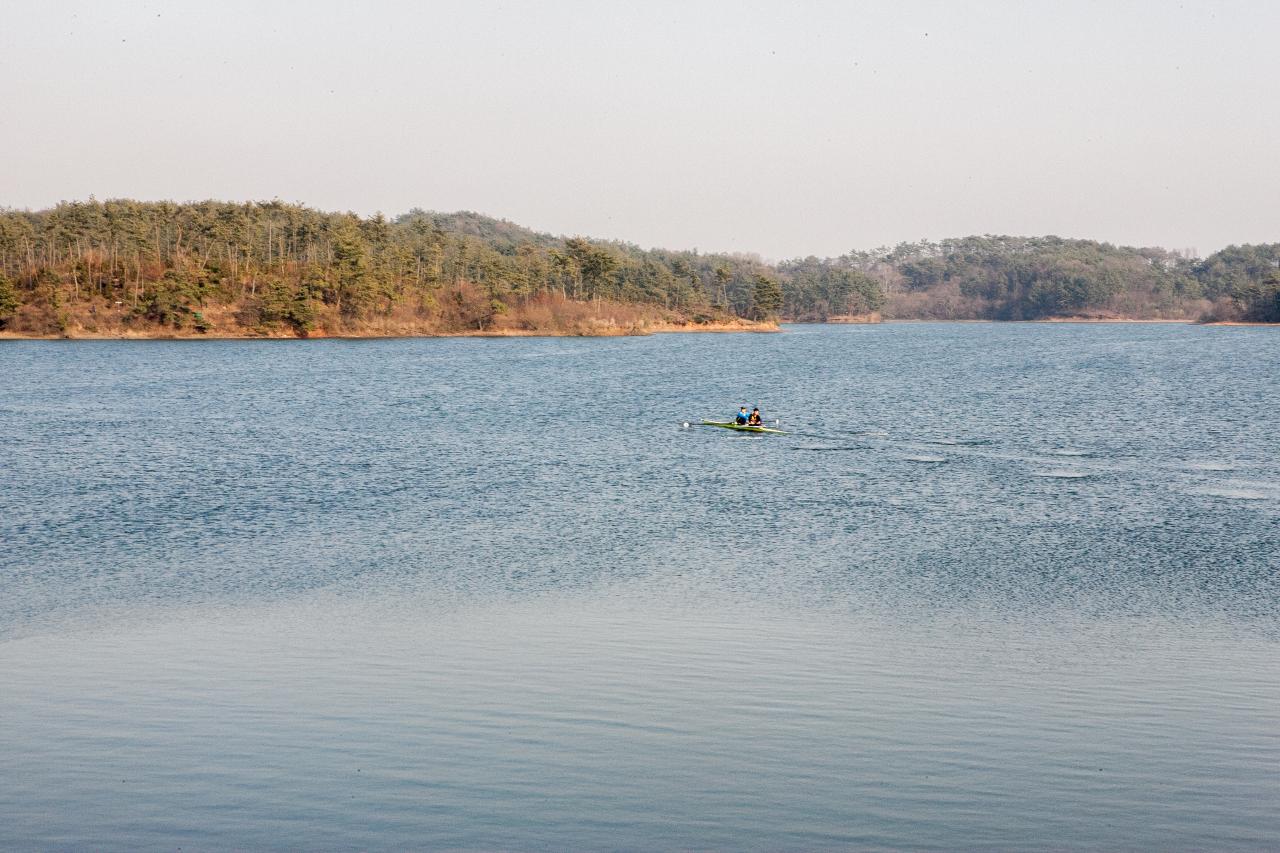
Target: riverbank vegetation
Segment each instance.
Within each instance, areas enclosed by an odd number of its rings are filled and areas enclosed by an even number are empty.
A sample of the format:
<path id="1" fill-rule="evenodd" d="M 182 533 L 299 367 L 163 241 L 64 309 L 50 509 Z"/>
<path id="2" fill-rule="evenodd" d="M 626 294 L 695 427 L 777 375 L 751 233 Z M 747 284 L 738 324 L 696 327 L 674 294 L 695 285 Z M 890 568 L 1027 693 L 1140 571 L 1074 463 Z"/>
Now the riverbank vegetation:
<path id="1" fill-rule="evenodd" d="M 477 214 L 413 211 L 392 219 L 326 212 L 286 203 L 88 201 L 37 211 L 0 211 L 0 330 L 10 334 L 79 336 L 397 334 L 618 334 L 680 328 L 764 328 L 777 318 L 810 322 L 838 318 L 1030 320 L 1066 317 L 1280 321 L 1280 244 L 1232 247 L 1200 260 L 1153 248 L 1129 248 L 1082 240 L 982 236 L 771 264 L 754 255 L 639 248 L 629 243 L 547 235 Z"/>

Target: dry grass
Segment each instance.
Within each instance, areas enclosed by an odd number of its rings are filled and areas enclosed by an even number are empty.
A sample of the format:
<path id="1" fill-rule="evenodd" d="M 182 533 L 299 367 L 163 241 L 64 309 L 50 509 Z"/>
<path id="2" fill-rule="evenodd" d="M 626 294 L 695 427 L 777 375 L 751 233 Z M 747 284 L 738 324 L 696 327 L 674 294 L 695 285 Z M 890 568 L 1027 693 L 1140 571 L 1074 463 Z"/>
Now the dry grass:
<path id="1" fill-rule="evenodd" d="M 576 302 L 556 294 L 543 294 L 512 305 L 496 304 L 478 289 L 465 285 L 441 291 L 430 299 L 398 302 L 358 317 L 344 316 L 330 306 L 315 305 L 315 324 L 303 333 L 287 323 L 245 325 L 241 320 L 253 314 L 240 302 L 208 305 L 200 310 L 207 331 L 199 332 L 192 317 L 185 317 L 180 326 L 158 324 L 138 315 L 131 304 L 89 300 L 55 311 L 25 305 L 0 334 L 3 338 L 102 338 L 113 339 L 473 336 L 615 336 L 687 331 L 777 331 L 777 324 L 753 322 L 726 315 L 692 317 L 659 306 L 605 301 Z"/>

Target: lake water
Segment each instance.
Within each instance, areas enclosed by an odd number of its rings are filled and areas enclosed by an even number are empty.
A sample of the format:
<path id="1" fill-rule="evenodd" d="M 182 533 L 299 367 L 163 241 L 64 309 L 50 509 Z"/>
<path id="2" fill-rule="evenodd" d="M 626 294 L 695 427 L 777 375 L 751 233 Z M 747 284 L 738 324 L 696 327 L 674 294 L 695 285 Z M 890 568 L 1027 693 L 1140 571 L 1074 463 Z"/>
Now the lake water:
<path id="1" fill-rule="evenodd" d="M 409 849 L 1277 849 L 1280 833 L 1280 331 L 1155 325 L 917 325 L 790 328 L 782 335 L 674 335 L 643 338 L 204 342 L 0 342 L 0 849 Z M 760 437 L 681 424 L 727 415 L 757 403 L 793 435 Z"/>

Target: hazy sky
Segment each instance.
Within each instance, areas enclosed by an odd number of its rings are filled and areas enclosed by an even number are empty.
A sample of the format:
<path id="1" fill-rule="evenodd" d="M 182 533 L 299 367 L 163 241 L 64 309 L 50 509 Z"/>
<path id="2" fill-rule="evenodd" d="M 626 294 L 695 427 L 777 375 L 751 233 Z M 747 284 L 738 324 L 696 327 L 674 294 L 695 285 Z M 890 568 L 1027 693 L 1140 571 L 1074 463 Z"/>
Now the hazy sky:
<path id="1" fill-rule="evenodd" d="M 773 259 L 974 233 L 1056 234 L 1210 252 L 1228 243 L 1280 241 L 1280 2 L 876 2 L 417 3 L 6 2 L 0 34 L 0 206 L 35 207 L 86 197 L 280 199 L 363 213 L 471 209 L 546 231 L 626 239 L 647 246 L 759 252 Z"/>

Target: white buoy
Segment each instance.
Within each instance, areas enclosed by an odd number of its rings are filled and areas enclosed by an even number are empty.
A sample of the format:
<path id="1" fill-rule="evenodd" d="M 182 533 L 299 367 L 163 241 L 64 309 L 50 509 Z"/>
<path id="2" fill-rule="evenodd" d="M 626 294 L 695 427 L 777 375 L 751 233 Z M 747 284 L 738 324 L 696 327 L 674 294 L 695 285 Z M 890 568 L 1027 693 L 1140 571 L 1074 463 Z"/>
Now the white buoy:
<path id="1" fill-rule="evenodd" d="M 687 429 L 691 427 L 689 422 L 684 422 L 683 424 L 683 428 Z"/>

